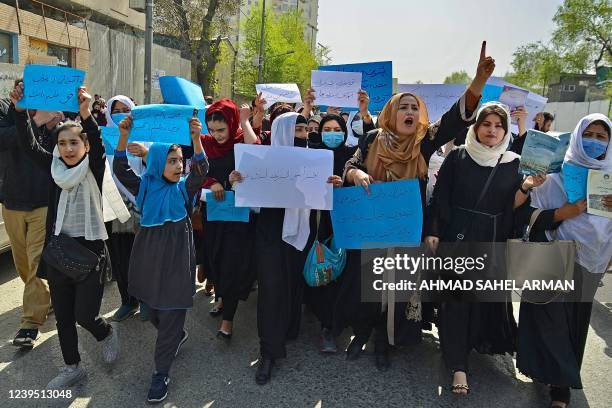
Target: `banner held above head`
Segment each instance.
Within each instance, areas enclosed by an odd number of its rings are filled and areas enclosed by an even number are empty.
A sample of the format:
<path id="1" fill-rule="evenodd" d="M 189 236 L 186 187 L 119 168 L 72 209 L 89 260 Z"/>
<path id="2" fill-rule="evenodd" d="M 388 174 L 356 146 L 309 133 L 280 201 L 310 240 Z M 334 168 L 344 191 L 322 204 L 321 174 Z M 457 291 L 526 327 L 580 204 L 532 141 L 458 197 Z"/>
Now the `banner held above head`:
<path id="1" fill-rule="evenodd" d="M 184 78 L 176 76 L 163 76 L 159 78 L 160 87 L 163 99 L 165 104 L 188 105 L 200 109 L 204 109 L 206 106 L 206 102 L 200 85 L 194 83 Z"/>
<path id="2" fill-rule="evenodd" d="M 85 76 L 85 72 L 81 70 L 70 68 L 54 66 L 29 64 L 25 66 L 23 78 L 24 88 L 24 95 L 17 105 L 22 108 L 53 111 L 74 112 L 79 112 L 79 105 L 77 96 L 79 87 L 83 85 Z"/>

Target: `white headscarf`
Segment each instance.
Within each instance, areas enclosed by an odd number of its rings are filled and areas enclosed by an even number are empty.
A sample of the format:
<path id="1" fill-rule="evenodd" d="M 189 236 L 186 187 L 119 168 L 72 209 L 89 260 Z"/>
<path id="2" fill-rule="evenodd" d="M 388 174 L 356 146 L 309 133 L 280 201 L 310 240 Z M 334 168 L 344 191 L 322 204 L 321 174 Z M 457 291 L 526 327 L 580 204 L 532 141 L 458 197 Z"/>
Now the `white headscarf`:
<path id="1" fill-rule="evenodd" d="M 310 232 L 310 226 L 309 222 L 310 216 L 310 209 L 291 209 L 287 208 L 285 211 L 282 234 L 282 239 L 289 244 L 301 251 L 305 248 Z M 289 112 L 279 116 L 274 120 L 271 130 L 271 146 L 294 146 L 295 126 L 298 114 L 294 112 Z"/>
<path id="2" fill-rule="evenodd" d="M 501 119 L 506 122 L 508 129 L 503 139 L 498 145 L 491 147 L 485 145 L 479 142 L 476 136 L 475 125 L 470 126 L 466 137 L 465 148 L 470 157 L 479 165 L 485 167 L 495 167 L 501 155 L 503 155 L 501 163 L 509 163 L 516 159 L 520 159 L 519 155 L 513 152 L 507 150 L 511 139 L 511 135 L 509 123 L 510 115 L 506 105 L 494 102 L 483 104 L 476 115 L 478 120 L 484 109 L 493 105 L 503 108 L 506 117 Z"/>
<path id="3" fill-rule="evenodd" d="M 556 231 L 556 235 L 551 231 L 546 231 L 547 239 L 574 240 L 577 244 L 577 262 L 591 273 L 604 273 L 612 257 L 612 219 L 587 213 L 583 213 L 578 216 L 564 221 Z M 569 162 L 584 167 L 608 172 L 612 172 L 612 151 L 610 142 L 603 160 L 593 159 L 586 155 L 582 146 L 582 136 L 586 128 L 594 121 L 603 121 L 608 127 L 609 132 L 612 128 L 612 123 L 604 114 L 590 114 L 580 120 L 571 136 L 569 146 L 565 156 L 564 162 Z M 533 190 L 531 197 L 533 206 L 537 208 L 548 209 L 560 208 L 569 201 L 564 190 L 562 175 L 558 173 L 548 176 L 544 184 Z"/>
<path id="4" fill-rule="evenodd" d="M 123 95 L 116 95 L 107 101 L 107 108 L 105 114 L 107 121 L 107 126 L 112 127 L 118 127 L 118 123 L 117 125 L 112 118 L 112 107 L 115 102 L 120 102 L 125 105 L 129 107 L 131 111 L 135 106 L 134 102 L 128 97 Z"/>
<path id="5" fill-rule="evenodd" d="M 345 142 L 346 147 L 350 147 L 357 146 L 359 141 L 359 135 L 357 136 L 356 137 L 352 129 L 352 123 L 354 119 L 358 112 L 356 111 L 351 111 L 347 120 L 346 126 L 347 128 L 347 138 Z"/>
<path id="6" fill-rule="evenodd" d="M 55 145 L 51 167 L 51 174 L 56 184 L 61 188 L 61 192 L 56 215 L 54 235 L 58 235 L 62 232 L 72 237 L 83 237 L 89 241 L 109 239 L 105 228 L 102 204 L 102 195 L 89 166 L 89 158 L 88 154 L 77 166 L 69 167 L 60 159 L 59 149 Z"/>
<path id="7" fill-rule="evenodd" d="M 134 102 L 129 97 L 122 95 L 117 95 L 107 101 L 107 108 L 105 114 L 107 121 L 107 127 L 112 127 L 116 128 L 119 126 L 114 121 L 112 117 L 112 105 L 116 102 L 120 102 L 129 107 L 131 111 L 135 106 Z M 107 159 L 112 177 L 118 189 L 125 198 L 135 205 L 136 201 L 134 196 L 118 179 L 114 174 L 113 167 L 114 155 L 110 154 L 107 154 Z M 144 171 L 144 167 L 140 158 L 128 155 L 128 162 L 131 168 L 136 174 L 141 175 Z"/>

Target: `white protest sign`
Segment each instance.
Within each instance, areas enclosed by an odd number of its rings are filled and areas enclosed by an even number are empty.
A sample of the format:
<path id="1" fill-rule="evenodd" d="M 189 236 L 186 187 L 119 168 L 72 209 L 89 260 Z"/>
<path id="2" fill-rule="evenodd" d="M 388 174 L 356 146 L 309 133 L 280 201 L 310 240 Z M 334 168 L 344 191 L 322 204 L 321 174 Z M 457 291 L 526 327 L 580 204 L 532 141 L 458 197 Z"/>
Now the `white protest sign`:
<path id="1" fill-rule="evenodd" d="M 539 95 L 532 92 L 530 92 L 527 98 L 526 103 L 526 108 L 528 112 L 528 115 L 526 124 L 528 128 L 534 128 L 535 124 L 534 120 L 537 113 L 543 112 L 547 102 L 548 98 Z"/>
<path id="2" fill-rule="evenodd" d="M 269 146 L 236 144 L 234 148 L 235 158 L 235 169 L 241 173 L 243 181 L 235 184 L 235 206 L 240 207 L 290 208 L 302 208 L 331 210 L 333 206 L 333 186 L 326 181 L 333 173 L 333 153 L 329 150 L 281 146 Z"/>
<path id="3" fill-rule="evenodd" d="M 530 91 L 525 102 L 525 109 L 529 112 L 526 121 L 526 125 L 527 129 L 532 129 L 535 125 L 534 119 L 538 112 L 542 112 L 547 102 L 548 98 L 542 96 Z M 498 86 L 508 86 L 519 89 L 524 89 L 506 81 L 498 77 L 491 77 L 487 82 L 487 84 Z M 511 126 L 511 132 L 518 134 L 518 127 L 514 122 Z"/>
<path id="4" fill-rule="evenodd" d="M 460 84 L 398 84 L 398 93 L 412 93 L 420 97 L 425 104 L 428 112 L 430 122 L 435 122 L 442 117 L 465 92 L 467 86 Z"/>
<path id="5" fill-rule="evenodd" d="M 266 100 L 265 109 L 267 109 L 272 105 L 277 102 L 298 103 L 302 102 L 301 95 L 297 84 L 256 84 L 256 93 L 262 93 L 262 97 Z"/>
<path id="6" fill-rule="evenodd" d="M 362 76 L 362 72 L 351 72 L 321 71 L 313 70 L 311 76 L 311 85 L 314 90 L 317 104 L 345 108 L 358 108 L 358 93 L 361 88 Z"/>

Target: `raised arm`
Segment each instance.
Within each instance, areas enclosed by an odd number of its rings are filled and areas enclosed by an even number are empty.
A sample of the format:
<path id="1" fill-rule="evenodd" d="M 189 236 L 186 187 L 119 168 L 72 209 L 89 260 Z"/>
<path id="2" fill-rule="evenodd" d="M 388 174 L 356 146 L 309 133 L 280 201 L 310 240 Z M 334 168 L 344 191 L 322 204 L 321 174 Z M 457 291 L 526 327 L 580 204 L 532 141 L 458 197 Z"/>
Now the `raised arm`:
<path id="1" fill-rule="evenodd" d="M 120 122 L 119 126 L 120 136 L 118 144 L 116 148 L 113 163 L 113 172 L 117 178 L 128 190 L 133 195 L 137 197 L 141 180 L 139 176 L 134 173 L 129 164 L 126 151 L 127 143 L 132 126 L 132 120 L 131 116 L 128 116 Z"/>
<path id="2" fill-rule="evenodd" d="M 22 81 L 10 92 L 10 97 L 12 104 L 10 109 L 14 111 L 14 116 L 17 133 L 17 140 L 19 145 L 32 159 L 36 163 L 40 166 L 42 170 L 50 174 L 51 170 L 52 154 L 41 146 L 35 137 L 27 111 L 23 108 L 17 106 L 18 101 L 22 100 L 24 93 L 24 86 Z"/>
<path id="3" fill-rule="evenodd" d="M 87 91 L 87 87 L 80 87 L 78 91 L 79 113 L 81 117 L 81 123 L 83 127 L 83 131 L 87 134 L 88 141 L 90 148 L 88 155 L 89 155 L 90 168 L 97 179 L 102 179 L 105 169 L 106 155 L 100 132 L 98 125 L 90 111 L 91 96 Z"/>
<path id="4" fill-rule="evenodd" d="M 191 171 L 187 177 L 186 182 L 186 187 L 189 199 L 192 200 L 201 188 L 202 185 L 208 171 L 209 166 L 208 161 L 205 155 L 200 136 L 202 130 L 202 126 L 198 118 L 192 118 L 190 121 L 190 134 L 194 150 L 194 155 L 192 161 Z"/>
<path id="5" fill-rule="evenodd" d="M 255 133 L 249 121 L 251 110 L 250 106 L 247 104 L 243 104 L 240 109 L 239 114 L 240 112 L 240 124 L 243 131 L 244 143 L 249 144 L 258 144 L 260 143 L 259 139 Z M 201 143 L 200 139 L 197 140 Z"/>
<path id="6" fill-rule="evenodd" d="M 474 78 L 466 91 L 452 107 L 437 122 L 430 125 L 430 138 L 434 141 L 433 149 L 436 150 L 455 138 L 461 131 L 473 123 L 475 119 L 478 106 L 485 86 L 487 81 L 493 73 L 495 66 L 495 60 L 491 57 L 486 55 L 486 41 L 482 41 L 481 49 L 476 74 Z"/>

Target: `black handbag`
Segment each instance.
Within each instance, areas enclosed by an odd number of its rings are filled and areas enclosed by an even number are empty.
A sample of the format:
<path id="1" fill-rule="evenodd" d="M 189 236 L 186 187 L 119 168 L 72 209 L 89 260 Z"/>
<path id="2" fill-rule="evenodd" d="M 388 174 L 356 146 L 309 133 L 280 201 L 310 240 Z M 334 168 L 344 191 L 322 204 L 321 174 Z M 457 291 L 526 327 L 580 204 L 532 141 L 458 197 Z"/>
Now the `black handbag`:
<path id="1" fill-rule="evenodd" d="M 99 271 L 105 258 L 105 254 L 98 255 L 81 244 L 75 239 L 65 234 L 51 235 L 51 236 L 42 253 L 42 258 L 46 264 L 67 276 L 77 282 L 85 280 L 93 270 Z"/>
<path id="2" fill-rule="evenodd" d="M 488 190 L 503 158 L 503 153 L 493 168 L 486 181 L 472 210 L 458 207 L 454 208 L 454 218 L 460 222 L 460 225 L 454 225 L 451 236 L 448 237 L 446 242 L 441 242 L 438 252 L 438 256 L 444 258 L 448 257 L 453 258 L 471 256 L 475 251 L 479 251 L 484 245 L 481 243 L 471 243 L 468 235 L 474 222 L 479 218 L 478 215 L 488 218 L 493 223 L 494 229 L 496 224 L 496 219 L 499 214 L 488 214 L 477 211 Z M 441 271 L 440 275 L 453 278 L 460 277 L 453 271 Z M 457 216 L 459 212 L 463 214 L 462 218 Z M 463 240 L 468 236 L 468 242 Z M 496 257 L 492 257 L 493 263 Z M 492 248 L 490 252 L 495 253 Z M 494 239 L 495 233 L 492 238 Z"/>

